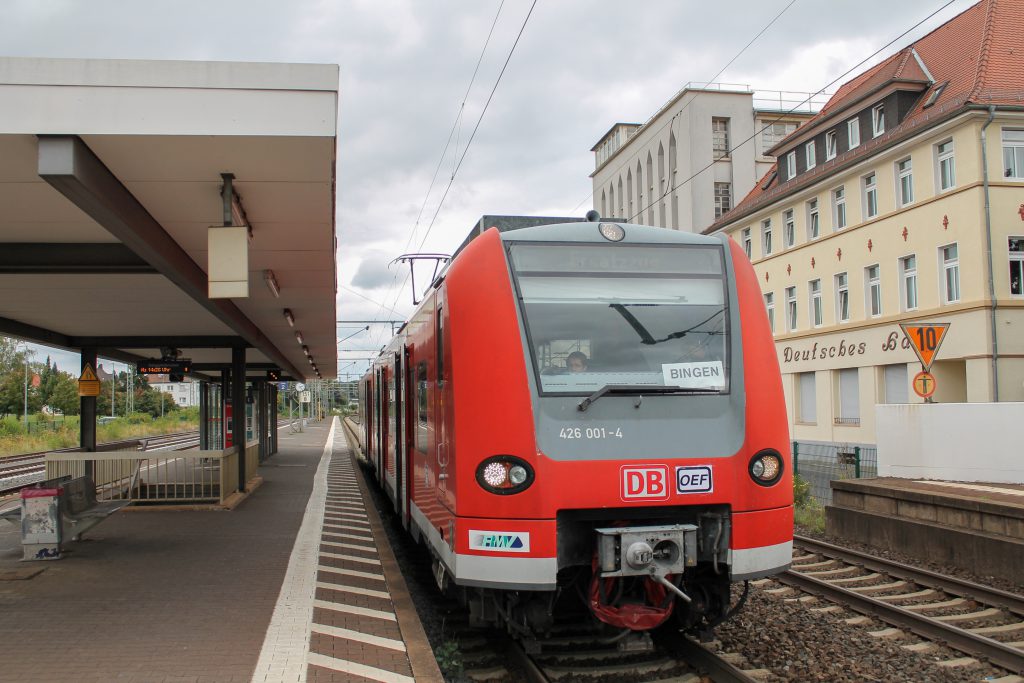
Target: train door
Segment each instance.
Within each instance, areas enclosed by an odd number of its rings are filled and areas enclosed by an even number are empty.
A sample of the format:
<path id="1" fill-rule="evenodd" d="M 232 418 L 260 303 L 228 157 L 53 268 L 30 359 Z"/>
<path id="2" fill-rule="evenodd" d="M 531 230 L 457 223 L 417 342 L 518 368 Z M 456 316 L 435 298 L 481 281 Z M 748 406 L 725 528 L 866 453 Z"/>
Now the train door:
<path id="1" fill-rule="evenodd" d="M 394 397 L 393 411 L 394 419 L 394 467 L 395 471 L 394 496 L 394 508 L 396 513 L 402 514 L 402 503 L 405 492 L 403 484 L 406 454 L 405 443 L 405 424 L 404 377 L 402 354 L 396 352 L 393 359 Z"/>
<path id="2" fill-rule="evenodd" d="M 448 413 L 450 409 L 448 402 L 448 393 L 447 370 L 445 358 L 445 326 L 443 320 L 444 309 L 439 297 L 435 321 L 437 388 L 435 395 L 436 462 L 438 477 L 437 486 L 435 490 L 439 502 L 447 506 L 449 486 L 454 483 L 450 481 L 451 472 L 449 471 L 450 457 L 448 439 Z"/>
<path id="3" fill-rule="evenodd" d="M 403 384 L 403 405 L 405 409 L 403 413 L 403 422 L 402 459 L 403 465 L 402 470 L 400 504 L 399 512 L 403 526 L 408 529 L 410 524 L 410 507 L 414 492 L 414 474 L 415 470 L 413 440 L 417 424 L 416 418 L 417 402 L 416 386 L 410 350 L 408 346 L 403 347 L 403 365 L 404 369 Z"/>
<path id="4" fill-rule="evenodd" d="M 378 483 L 383 487 L 384 477 L 384 428 L 386 420 L 383 395 L 384 391 L 383 386 L 383 373 L 379 368 L 374 371 L 375 377 L 375 399 L 377 420 L 376 422 L 375 445 L 375 466 Z"/>

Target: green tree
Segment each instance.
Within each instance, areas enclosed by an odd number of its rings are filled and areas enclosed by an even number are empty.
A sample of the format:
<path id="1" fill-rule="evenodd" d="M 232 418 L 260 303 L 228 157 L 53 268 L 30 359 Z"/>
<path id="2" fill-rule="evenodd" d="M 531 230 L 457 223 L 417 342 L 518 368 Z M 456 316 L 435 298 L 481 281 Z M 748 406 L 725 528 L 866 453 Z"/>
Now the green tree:
<path id="1" fill-rule="evenodd" d="M 78 385 L 77 378 L 68 373 L 58 371 L 55 376 L 54 387 L 49 399 L 49 405 L 54 409 L 61 412 L 65 415 L 78 415 L 80 411 L 80 399 L 78 395 Z"/>

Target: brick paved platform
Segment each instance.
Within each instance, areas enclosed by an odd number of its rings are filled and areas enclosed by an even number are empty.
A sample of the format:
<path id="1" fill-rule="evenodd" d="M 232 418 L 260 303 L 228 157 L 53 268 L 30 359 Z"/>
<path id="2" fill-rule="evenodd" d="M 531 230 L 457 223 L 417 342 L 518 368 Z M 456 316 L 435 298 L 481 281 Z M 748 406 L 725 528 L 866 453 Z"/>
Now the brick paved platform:
<path id="1" fill-rule="evenodd" d="M 414 612 L 409 613 L 405 590 L 383 533 L 374 533 L 376 512 L 362 509 L 361 478 L 357 476 L 340 427 L 328 422 L 309 425 L 304 433 L 281 434 L 280 451 L 259 469 L 264 484 L 233 511 L 121 511 L 88 533 L 85 541 L 71 544 L 64 560 L 46 563 L 23 563 L 16 526 L 0 524 L 0 576 L 16 576 L 27 567 L 45 570 L 25 580 L 0 580 L 0 639 L 4 652 L 0 660 L 0 681 L 74 681 L 221 682 L 330 680 L 359 681 L 441 680 Z"/>

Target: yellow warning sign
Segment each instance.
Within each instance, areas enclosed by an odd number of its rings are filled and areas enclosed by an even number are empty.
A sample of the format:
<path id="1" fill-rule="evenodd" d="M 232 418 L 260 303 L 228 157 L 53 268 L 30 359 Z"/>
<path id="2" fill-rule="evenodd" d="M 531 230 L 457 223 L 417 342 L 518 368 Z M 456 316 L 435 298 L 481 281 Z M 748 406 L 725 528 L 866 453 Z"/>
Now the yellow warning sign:
<path id="1" fill-rule="evenodd" d="M 929 370 L 945 337 L 949 327 L 950 323 L 900 323 L 901 327 L 920 360 L 925 371 Z"/>
<path id="2" fill-rule="evenodd" d="M 78 381 L 79 386 L 78 393 L 80 397 L 97 397 L 100 393 L 100 382 L 93 369 L 90 364 L 86 364 Z"/>

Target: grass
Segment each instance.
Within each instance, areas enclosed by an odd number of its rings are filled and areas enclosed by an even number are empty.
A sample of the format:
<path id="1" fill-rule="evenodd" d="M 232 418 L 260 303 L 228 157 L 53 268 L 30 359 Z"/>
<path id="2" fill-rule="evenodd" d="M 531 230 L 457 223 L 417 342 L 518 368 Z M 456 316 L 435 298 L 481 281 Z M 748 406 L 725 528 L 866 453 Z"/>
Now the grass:
<path id="1" fill-rule="evenodd" d="M 825 530 L 825 513 L 824 506 L 811 495 L 810 483 L 798 475 L 793 478 L 794 494 L 794 524 L 807 530 L 823 534 Z"/>
<path id="2" fill-rule="evenodd" d="M 24 427 L 17 418 L 5 418 L 0 421 L 0 456 L 55 450 L 79 446 L 79 417 L 69 416 L 52 431 L 25 433 Z M 153 418 L 147 414 L 135 413 L 104 424 L 97 425 L 97 442 L 102 443 L 179 432 L 198 430 L 198 410 L 192 409 L 173 412 L 161 418 Z"/>

